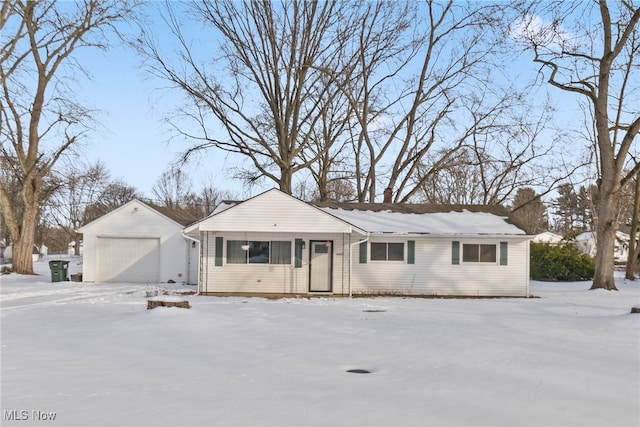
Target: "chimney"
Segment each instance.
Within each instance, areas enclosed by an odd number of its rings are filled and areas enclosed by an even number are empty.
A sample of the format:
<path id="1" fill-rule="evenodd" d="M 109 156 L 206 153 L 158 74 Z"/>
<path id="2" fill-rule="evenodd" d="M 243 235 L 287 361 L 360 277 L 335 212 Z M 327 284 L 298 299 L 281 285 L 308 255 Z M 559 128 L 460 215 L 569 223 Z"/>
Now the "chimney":
<path id="1" fill-rule="evenodd" d="M 393 192 L 391 188 L 387 187 L 384 191 L 383 196 L 383 203 L 392 203 L 392 200 Z"/>

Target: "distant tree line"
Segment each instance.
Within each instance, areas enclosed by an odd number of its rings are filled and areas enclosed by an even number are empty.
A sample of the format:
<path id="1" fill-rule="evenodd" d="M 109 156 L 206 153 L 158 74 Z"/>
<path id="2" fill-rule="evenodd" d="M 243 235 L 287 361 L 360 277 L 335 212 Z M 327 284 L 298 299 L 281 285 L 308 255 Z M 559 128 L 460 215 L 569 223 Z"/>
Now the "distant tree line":
<path id="1" fill-rule="evenodd" d="M 134 187 L 119 179 L 113 179 L 107 167 L 100 161 L 90 164 L 85 164 L 77 161 L 72 163 L 64 163 L 62 167 L 49 176 L 46 186 L 49 190 L 42 204 L 39 216 L 35 241 L 37 245 L 45 244 L 52 253 L 67 253 L 70 242 L 75 242 L 74 249 L 76 255 L 80 255 L 80 243 L 83 237 L 75 230 L 135 199 L 161 207 L 183 212 L 192 218 L 205 218 L 224 199 L 234 199 L 232 192 L 219 190 L 210 184 L 204 185 L 198 190 L 194 190 L 188 174 L 180 169 L 173 167 L 166 171 L 156 180 L 150 196 L 144 194 Z M 9 242 L 9 236 L 5 233 L 2 238 Z M 21 203 L 16 198 L 16 204 Z"/>

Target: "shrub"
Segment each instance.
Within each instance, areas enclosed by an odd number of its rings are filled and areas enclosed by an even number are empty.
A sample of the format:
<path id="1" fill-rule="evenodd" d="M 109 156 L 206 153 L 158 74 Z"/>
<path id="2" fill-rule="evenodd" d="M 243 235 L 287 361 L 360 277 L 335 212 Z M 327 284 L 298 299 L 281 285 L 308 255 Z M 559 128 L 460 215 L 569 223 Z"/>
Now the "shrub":
<path id="1" fill-rule="evenodd" d="M 550 281 L 581 281 L 593 279 L 595 268 L 595 263 L 589 256 L 583 253 L 573 243 L 566 243 L 559 245 L 551 245 L 544 243 L 531 243 L 530 260 L 530 277 L 535 280 Z"/>

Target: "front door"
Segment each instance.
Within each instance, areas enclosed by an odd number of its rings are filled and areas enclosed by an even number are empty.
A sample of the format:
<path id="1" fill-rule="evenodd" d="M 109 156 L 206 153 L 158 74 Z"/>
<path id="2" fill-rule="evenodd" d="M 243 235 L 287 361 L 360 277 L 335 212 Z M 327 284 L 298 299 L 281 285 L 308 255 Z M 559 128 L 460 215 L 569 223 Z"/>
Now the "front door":
<path id="1" fill-rule="evenodd" d="M 332 292 L 332 253 L 333 241 L 310 241 L 310 292 Z"/>

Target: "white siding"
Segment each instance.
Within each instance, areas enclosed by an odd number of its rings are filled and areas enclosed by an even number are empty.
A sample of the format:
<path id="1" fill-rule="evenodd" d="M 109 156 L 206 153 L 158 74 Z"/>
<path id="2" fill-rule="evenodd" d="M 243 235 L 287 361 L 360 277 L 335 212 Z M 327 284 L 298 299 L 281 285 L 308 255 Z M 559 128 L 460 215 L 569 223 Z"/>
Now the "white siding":
<path id="1" fill-rule="evenodd" d="M 85 226 L 80 230 L 83 234 L 84 251 L 83 260 L 83 281 L 88 282 L 94 282 L 99 279 L 96 275 L 98 248 L 97 242 L 99 237 L 142 239 L 159 239 L 160 245 L 160 270 L 158 275 L 160 283 L 172 280 L 179 283 L 187 280 L 187 250 L 185 246 L 189 244 L 182 235 L 182 226 L 157 212 L 139 201 L 134 200 Z"/>
<path id="2" fill-rule="evenodd" d="M 404 261 L 370 261 L 371 250 L 366 251 L 370 260 L 364 264 L 359 264 L 359 246 L 352 244 L 363 238 L 364 232 L 348 223 L 279 191 L 271 190 L 249 200 L 222 211 L 198 223 L 202 241 L 200 291 L 204 293 L 293 294 L 309 294 L 309 254 L 311 240 L 333 240 L 332 293 L 338 295 L 359 294 L 497 296 L 526 296 L 528 292 L 528 236 L 491 237 L 472 234 L 464 234 L 471 237 L 436 237 L 432 235 L 373 235 L 369 242 L 400 242 L 405 244 Z M 292 264 L 227 264 L 227 240 L 274 241 L 289 240 L 292 245 Z M 452 240 L 474 243 L 488 243 L 500 246 L 500 242 L 508 242 L 508 265 L 499 265 L 499 254 L 496 263 L 464 263 L 452 265 L 451 244 Z M 294 268 L 295 239 L 305 239 L 302 268 Z M 215 266 L 216 237 L 223 237 L 222 265 Z M 407 240 L 415 240 L 415 264 L 407 264 Z M 189 228 L 196 231 L 196 225 Z"/>
<path id="3" fill-rule="evenodd" d="M 484 238 L 466 238 L 382 237 L 371 237 L 370 242 L 405 242 L 405 254 L 407 240 L 415 240 L 415 264 L 407 264 L 405 255 L 405 261 L 370 261 L 370 246 L 368 250 L 368 263 L 360 264 L 354 251 L 352 282 L 353 294 L 377 294 L 482 296 L 528 296 L 528 241 L 521 238 L 488 239 Z M 461 242 L 460 255 L 464 243 L 485 243 L 498 245 L 497 263 L 465 263 L 461 260 L 459 265 L 452 265 L 452 244 L 453 240 Z M 499 265 L 499 246 L 501 241 L 508 242 L 508 265 Z"/>
<path id="4" fill-rule="evenodd" d="M 310 240 L 333 240 L 333 295 L 348 295 L 350 279 L 352 294 L 383 295 L 464 296 L 528 296 L 528 240 L 519 237 L 498 239 L 474 238 L 457 239 L 446 238 L 394 236 L 386 237 L 374 236 L 368 242 L 404 243 L 405 251 L 404 261 L 371 261 L 370 245 L 367 251 L 368 261 L 364 264 L 359 264 L 359 247 L 356 243 L 359 239 L 346 234 L 322 235 L 304 233 L 279 235 L 262 233 L 230 233 L 218 234 L 210 232 L 205 234 L 203 245 L 203 280 L 199 291 L 205 293 L 290 294 L 308 294 Z M 244 264 L 226 264 L 226 240 L 289 240 L 293 243 L 297 237 L 305 240 L 302 268 L 294 268 L 293 259 L 290 265 Z M 481 243 L 496 244 L 498 248 L 496 263 L 463 263 L 452 265 L 452 240 L 463 243 Z M 223 265 L 215 267 L 215 237 L 223 237 Z M 499 265 L 499 242 L 508 242 L 508 265 Z M 407 264 L 407 240 L 415 240 L 415 264 Z M 349 262 L 350 252 L 352 273 L 349 278 Z"/>
<path id="5" fill-rule="evenodd" d="M 309 278 L 309 253 L 311 240 L 325 241 L 329 240 L 333 241 L 333 267 L 332 272 L 333 294 L 344 294 L 348 292 L 345 265 L 348 265 L 348 255 L 343 249 L 350 235 L 336 234 L 288 233 L 278 234 L 256 233 L 231 233 L 217 234 L 210 231 L 204 234 L 202 245 L 202 266 L 203 278 L 200 285 L 200 292 L 207 293 L 291 294 L 307 294 L 309 290 L 308 282 Z M 290 241 L 292 246 L 292 257 L 291 264 L 227 264 L 227 240 L 278 241 Z M 302 267 L 295 269 L 295 239 L 303 239 L 305 243 L 302 260 Z M 223 266 L 215 266 L 215 237 L 223 237 Z"/>
<path id="6" fill-rule="evenodd" d="M 255 197 L 202 221 L 198 225 L 200 231 L 222 231 L 265 232 L 277 234 L 288 233 L 293 233 L 303 230 L 308 233 L 348 233 L 352 231 L 350 225 L 337 218 L 303 202 L 281 192 L 272 190 Z"/>

